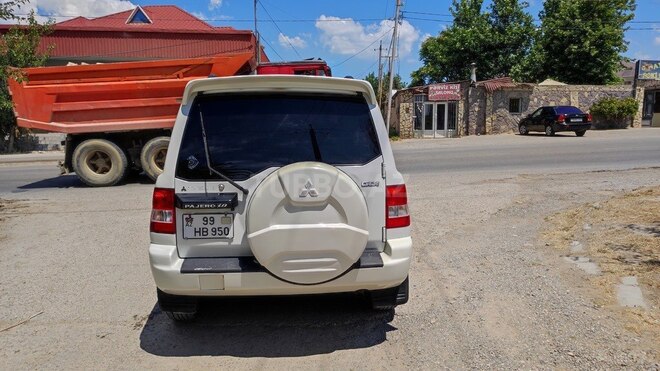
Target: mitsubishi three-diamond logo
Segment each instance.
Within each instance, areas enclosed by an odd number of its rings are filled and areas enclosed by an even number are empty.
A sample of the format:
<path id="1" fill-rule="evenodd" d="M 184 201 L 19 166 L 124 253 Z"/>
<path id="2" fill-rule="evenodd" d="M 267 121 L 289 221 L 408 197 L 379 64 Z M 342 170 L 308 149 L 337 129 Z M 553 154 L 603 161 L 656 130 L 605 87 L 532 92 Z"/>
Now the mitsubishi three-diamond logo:
<path id="1" fill-rule="evenodd" d="M 299 198 L 304 198 L 308 196 L 313 197 L 318 197 L 318 193 L 311 181 L 311 179 L 308 179 L 300 193 Z"/>

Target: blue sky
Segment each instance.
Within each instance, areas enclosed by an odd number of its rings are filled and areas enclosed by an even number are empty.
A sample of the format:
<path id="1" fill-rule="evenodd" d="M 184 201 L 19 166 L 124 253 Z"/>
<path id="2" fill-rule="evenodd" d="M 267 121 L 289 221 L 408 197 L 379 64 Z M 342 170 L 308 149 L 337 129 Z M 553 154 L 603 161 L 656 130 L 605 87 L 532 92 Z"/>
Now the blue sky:
<path id="1" fill-rule="evenodd" d="M 269 58 L 274 61 L 316 57 L 324 59 L 331 65 L 335 76 L 347 76 L 362 77 L 371 71 L 377 71 L 378 40 L 382 39 L 384 47 L 389 47 L 395 0 L 305 0 L 259 0 L 258 14 L 260 31 Z M 240 29 L 251 29 L 253 25 L 253 0 L 135 0 L 131 2 L 124 0 L 31 0 L 32 5 L 40 14 L 64 17 L 75 14 L 91 17 L 102 15 L 130 8 L 135 4 L 144 5 L 175 4 L 216 26 L 230 26 Z M 452 21 L 448 11 L 452 0 L 408 0 L 403 2 L 404 20 L 401 27 L 400 58 L 396 69 L 406 81 L 410 81 L 410 73 L 421 66 L 418 54 L 421 41 L 431 35 L 436 35 Z M 650 23 L 632 23 L 626 35 L 630 45 L 626 56 L 636 59 L 660 59 L 660 0 L 637 0 L 638 6 L 634 22 L 652 22 Z M 542 6 L 542 0 L 530 0 L 529 12 L 536 18 Z M 276 20 L 276 26 L 270 19 Z"/>

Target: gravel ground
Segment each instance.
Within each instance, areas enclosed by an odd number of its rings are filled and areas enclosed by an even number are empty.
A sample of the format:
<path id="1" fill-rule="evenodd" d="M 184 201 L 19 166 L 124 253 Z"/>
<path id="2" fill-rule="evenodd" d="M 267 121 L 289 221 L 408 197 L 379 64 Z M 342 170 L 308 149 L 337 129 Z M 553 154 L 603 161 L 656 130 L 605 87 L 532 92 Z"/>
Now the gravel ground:
<path id="1" fill-rule="evenodd" d="M 620 313 L 595 305 L 594 300 L 599 293 L 592 290 L 582 272 L 561 261 L 558 252 L 547 248 L 537 234 L 543 223 L 543 216 L 579 202 L 600 200 L 613 193 L 660 182 L 659 170 L 635 170 L 630 171 L 521 176 L 513 178 L 469 179 L 463 178 L 449 183 L 462 191 L 441 200 L 437 200 L 435 184 L 448 182 L 435 177 L 411 177 L 413 215 L 435 215 L 423 220 L 415 219 L 416 256 L 411 282 L 416 282 L 413 292 L 415 305 L 407 306 L 398 311 L 399 328 L 420 328 L 415 336 L 406 340 L 411 367 L 432 362 L 451 368 L 621 368 L 658 368 L 657 339 L 643 339 L 623 328 Z M 403 336 L 402 330 L 394 335 Z"/>
<path id="2" fill-rule="evenodd" d="M 393 313 L 371 313 L 353 296 L 221 301 L 206 305 L 199 322 L 185 326 L 172 324 L 156 305 L 155 288 L 150 275 L 147 254 L 151 184 L 133 184 L 101 189 L 78 187 L 74 178 L 59 178 L 23 193 L 4 193 L 0 198 L 13 200 L 0 208 L 0 298 L 0 330 L 44 311 L 26 323 L 0 333 L 0 356 L 6 369 L 54 368 L 59 369 L 213 368 L 416 369 L 517 368 L 660 369 L 657 343 L 626 329 L 619 311 L 595 304 L 597 293 L 586 280 L 584 273 L 563 261 L 559 253 L 538 238 L 546 216 L 581 202 L 599 202 L 617 193 L 660 183 L 659 169 L 520 175 L 508 172 L 472 172 L 444 174 L 416 173 L 407 176 L 413 220 L 414 260 L 411 271 L 411 300 Z"/>

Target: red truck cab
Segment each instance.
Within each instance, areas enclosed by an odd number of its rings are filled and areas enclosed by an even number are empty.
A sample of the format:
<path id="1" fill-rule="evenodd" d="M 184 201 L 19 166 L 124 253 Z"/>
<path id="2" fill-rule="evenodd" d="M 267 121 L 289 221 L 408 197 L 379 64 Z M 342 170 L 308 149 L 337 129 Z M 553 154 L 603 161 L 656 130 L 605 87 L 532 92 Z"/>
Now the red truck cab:
<path id="1" fill-rule="evenodd" d="M 331 69 L 324 60 L 304 60 L 302 61 L 279 62 L 267 63 L 261 63 L 257 68 L 257 75 L 274 74 L 297 75 L 324 76 L 332 76 Z"/>

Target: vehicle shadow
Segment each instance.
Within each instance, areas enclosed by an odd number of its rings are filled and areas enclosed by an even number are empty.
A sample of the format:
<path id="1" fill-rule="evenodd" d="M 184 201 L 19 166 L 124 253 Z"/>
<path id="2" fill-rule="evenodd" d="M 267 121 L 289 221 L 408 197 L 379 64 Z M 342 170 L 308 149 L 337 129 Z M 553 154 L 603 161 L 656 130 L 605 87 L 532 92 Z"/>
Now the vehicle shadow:
<path id="1" fill-rule="evenodd" d="M 74 174 L 68 174 L 41 180 L 23 185 L 16 188 L 22 190 L 57 188 L 86 188 L 90 187 L 85 184 Z M 135 184 L 154 184 L 146 175 L 130 174 L 118 185 Z"/>
<path id="2" fill-rule="evenodd" d="M 17 187 L 18 189 L 25 190 L 35 189 L 56 188 L 71 188 L 86 187 L 79 179 L 76 175 L 62 175 L 55 177 L 41 180 L 31 183 L 27 184 Z"/>
<path id="3" fill-rule="evenodd" d="M 525 135 L 519 134 L 515 134 L 516 136 L 523 137 L 543 137 L 547 138 L 562 137 L 576 137 L 576 135 L 572 132 L 560 132 L 554 134 L 556 135 L 552 136 L 548 136 L 544 133 L 529 133 Z"/>
<path id="4" fill-rule="evenodd" d="M 202 303 L 197 320 L 191 323 L 174 323 L 155 305 L 140 335 L 140 347 L 148 353 L 160 356 L 174 357 L 197 356 L 272 357 L 296 357 L 331 353 L 338 350 L 367 348 L 386 341 L 387 333 L 397 329 L 389 324 L 394 319 L 394 310 L 379 312 L 367 308 L 363 299 L 353 294 L 334 295 L 256 298 L 239 298 L 215 299 Z"/>

